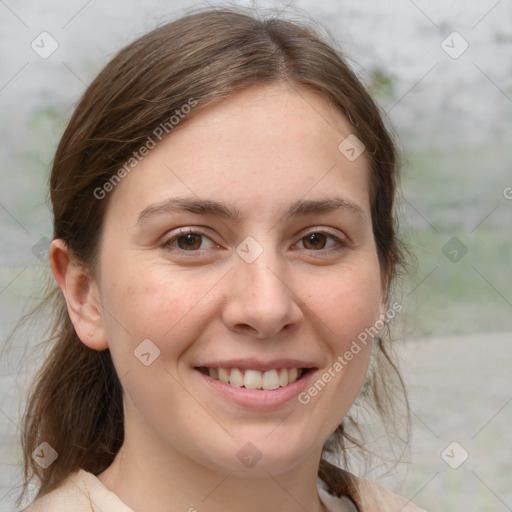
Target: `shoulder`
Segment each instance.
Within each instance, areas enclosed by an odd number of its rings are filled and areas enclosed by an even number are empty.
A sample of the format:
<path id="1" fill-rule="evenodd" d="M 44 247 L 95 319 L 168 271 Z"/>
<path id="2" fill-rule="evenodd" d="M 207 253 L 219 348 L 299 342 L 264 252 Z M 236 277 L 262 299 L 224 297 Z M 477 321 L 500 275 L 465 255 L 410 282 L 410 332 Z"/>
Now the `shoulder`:
<path id="1" fill-rule="evenodd" d="M 374 482 L 356 476 L 326 461 L 322 461 L 319 476 L 326 483 L 330 493 L 339 497 L 346 496 L 350 498 L 357 507 L 359 512 L 426 512 L 417 507 L 407 499 L 399 496 L 378 484 Z"/>
<path id="2" fill-rule="evenodd" d="M 75 473 L 69 477 L 66 481 L 53 491 L 38 498 L 22 512 L 45 512 L 49 511 L 58 512 L 65 512 L 71 509 L 71 507 L 76 508 L 77 512 L 83 510 L 87 510 L 87 497 L 76 488 L 72 483 L 79 478 L 79 473 Z"/>
<path id="3" fill-rule="evenodd" d="M 133 512 L 128 508 L 117 498 L 117 496 L 104 487 L 98 479 L 92 474 L 82 470 L 80 470 L 71 475 L 55 490 L 37 499 L 22 512 L 102 512 L 106 510 L 110 512 Z"/>
<path id="4" fill-rule="evenodd" d="M 396 494 L 376 483 L 371 481 L 354 477 L 356 480 L 356 484 L 363 512 L 426 512 L 416 506 L 409 500 Z"/>

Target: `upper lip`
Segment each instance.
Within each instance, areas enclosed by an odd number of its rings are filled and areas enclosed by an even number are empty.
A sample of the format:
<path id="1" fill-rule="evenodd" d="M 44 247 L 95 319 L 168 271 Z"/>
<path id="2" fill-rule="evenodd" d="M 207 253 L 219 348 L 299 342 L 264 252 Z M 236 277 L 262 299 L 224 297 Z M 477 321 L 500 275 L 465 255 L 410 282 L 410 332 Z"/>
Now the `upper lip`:
<path id="1" fill-rule="evenodd" d="M 213 361 L 205 362 L 196 366 L 196 367 L 219 368 L 232 368 L 257 370 L 263 372 L 274 369 L 285 368 L 300 368 L 298 369 L 315 368 L 317 367 L 314 362 L 295 359 L 285 358 L 276 359 L 269 361 L 263 361 L 259 359 L 249 358 L 243 359 L 234 359 L 218 361 Z"/>

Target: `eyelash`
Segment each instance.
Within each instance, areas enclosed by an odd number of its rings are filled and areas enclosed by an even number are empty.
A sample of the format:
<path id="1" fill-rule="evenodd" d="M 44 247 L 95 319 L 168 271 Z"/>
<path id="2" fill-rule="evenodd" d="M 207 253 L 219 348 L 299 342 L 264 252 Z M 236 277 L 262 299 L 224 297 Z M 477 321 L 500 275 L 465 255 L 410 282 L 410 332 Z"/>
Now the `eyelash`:
<path id="1" fill-rule="evenodd" d="M 178 239 L 191 234 L 209 239 L 215 246 L 219 247 L 209 236 L 202 232 L 193 230 L 192 228 L 186 229 L 180 228 L 179 232 L 170 235 L 165 239 L 161 245 L 161 247 L 172 252 L 178 252 L 192 256 L 193 254 L 200 255 L 208 249 L 185 250 L 179 248 L 174 245 Z M 303 241 L 306 238 L 314 234 L 319 235 L 324 235 L 329 239 L 333 240 L 337 244 L 338 248 L 332 248 L 316 250 L 312 249 L 301 249 L 301 251 L 305 251 L 317 255 L 341 251 L 349 246 L 348 242 L 325 230 L 312 230 L 301 237 L 298 243 Z"/>

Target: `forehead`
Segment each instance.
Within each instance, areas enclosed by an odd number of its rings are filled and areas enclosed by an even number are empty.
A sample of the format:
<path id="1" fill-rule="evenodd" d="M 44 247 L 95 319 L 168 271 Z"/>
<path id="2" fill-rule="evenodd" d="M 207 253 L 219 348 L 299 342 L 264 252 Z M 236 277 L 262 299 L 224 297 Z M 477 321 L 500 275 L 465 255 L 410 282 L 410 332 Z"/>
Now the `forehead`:
<path id="1" fill-rule="evenodd" d="M 199 112 L 179 125 L 141 161 L 119 185 L 112 199 L 114 208 L 121 208 L 126 215 L 141 211 L 151 202 L 163 201 L 174 195 L 192 195 L 219 200 L 228 200 L 243 213 L 247 210 L 265 211 L 278 210 L 280 201 L 287 204 L 301 197 L 313 199 L 330 194 L 342 192 L 348 199 L 357 203 L 365 210 L 369 209 L 367 178 L 368 171 L 364 153 L 353 162 L 338 149 L 341 142 L 354 131 L 341 112 L 331 107 L 323 97 L 316 93 L 284 84 L 274 84 L 249 88 Z"/>

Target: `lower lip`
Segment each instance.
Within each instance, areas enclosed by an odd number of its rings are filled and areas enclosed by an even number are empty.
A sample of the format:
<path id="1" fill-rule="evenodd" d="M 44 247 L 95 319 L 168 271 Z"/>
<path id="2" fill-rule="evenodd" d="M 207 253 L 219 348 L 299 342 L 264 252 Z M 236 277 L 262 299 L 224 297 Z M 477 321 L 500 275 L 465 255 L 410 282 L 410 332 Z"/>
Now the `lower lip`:
<path id="1" fill-rule="evenodd" d="M 204 379 L 205 383 L 215 390 L 218 394 L 239 405 L 249 408 L 262 408 L 266 409 L 279 407 L 291 401 L 307 388 L 308 383 L 316 371 L 310 369 L 306 374 L 292 383 L 274 390 L 268 390 L 258 389 L 254 390 L 241 387 L 236 387 L 218 380 L 213 379 L 199 371 L 196 372 Z"/>

